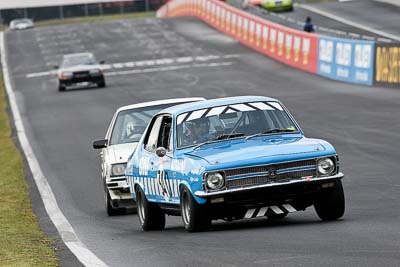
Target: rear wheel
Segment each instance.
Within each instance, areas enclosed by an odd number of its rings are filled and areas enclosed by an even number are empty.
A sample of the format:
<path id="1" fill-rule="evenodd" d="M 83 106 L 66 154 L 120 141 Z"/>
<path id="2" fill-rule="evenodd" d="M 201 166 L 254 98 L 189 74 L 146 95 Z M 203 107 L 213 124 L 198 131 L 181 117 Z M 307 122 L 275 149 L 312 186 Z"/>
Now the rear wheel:
<path id="1" fill-rule="evenodd" d="M 137 212 L 140 224 L 144 231 L 159 230 L 163 230 L 165 227 L 165 213 L 154 203 L 149 202 L 146 198 L 144 193 L 140 187 L 136 187 L 135 191 L 136 193 L 136 198 Z"/>
<path id="2" fill-rule="evenodd" d="M 65 91 L 66 91 L 66 86 L 60 83 L 59 84 L 58 89 L 60 92 Z"/>
<path id="3" fill-rule="evenodd" d="M 200 205 L 196 202 L 191 193 L 187 188 L 184 188 L 181 193 L 181 210 L 182 220 L 185 227 L 189 232 L 208 231 L 211 226 L 211 221 L 210 217 L 206 214 L 205 205 Z"/>
<path id="4" fill-rule="evenodd" d="M 105 88 L 106 86 L 105 80 L 103 80 L 97 84 L 99 88 Z"/>
<path id="5" fill-rule="evenodd" d="M 327 221 L 331 220 L 335 220 L 342 217 L 345 211 L 345 201 L 343 188 L 342 183 L 339 179 L 335 186 L 332 190 L 328 191 L 322 195 L 314 205 L 316 211 L 321 220 Z"/>

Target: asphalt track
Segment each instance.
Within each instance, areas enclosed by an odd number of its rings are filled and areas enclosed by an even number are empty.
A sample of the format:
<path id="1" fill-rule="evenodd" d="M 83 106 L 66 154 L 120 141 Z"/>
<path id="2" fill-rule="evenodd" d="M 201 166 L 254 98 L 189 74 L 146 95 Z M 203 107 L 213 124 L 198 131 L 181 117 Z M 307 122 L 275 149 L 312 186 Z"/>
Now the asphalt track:
<path id="1" fill-rule="evenodd" d="M 354 0 L 356 1 L 340 2 L 336 1 L 308 4 L 304 4 L 304 6 L 318 9 L 362 25 L 400 37 L 400 31 L 398 26 L 400 23 L 400 7 L 370 0 Z M 269 12 L 260 7 L 249 6 L 244 10 L 258 16 L 295 29 L 303 30 L 305 19 L 309 16 L 311 17 L 317 33 L 330 36 L 353 39 L 374 40 L 389 42 L 390 38 L 369 31 L 363 30 L 345 23 L 342 21 L 329 18 L 306 9 L 301 6 L 295 6 L 293 11 L 289 12 Z M 231 0 L 236 7 L 241 7 L 241 0 Z"/>
<path id="2" fill-rule="evenodd" d="M 365 87 L 340 83 L 290 68 L 252 51 L 192 18 L 160 19 L 147 18 L 103 23 L 57 26 L 18 32 L 7 32 L 6 45 L 11 76 L 20 111 L 33 149 L 58 201 L 60 207 L 82 242 L 103 261 L 111 266 L 369 266 L 400 266 L 400 211 L 399 194 L 400 152 L 398 148 L 400 125 L 400 92 L 394 89 Z M 91 148 L 91 140 L 103 137 L 114 110 L 121 105 L 166 98 L 197 96 L 209 98 L 248 94 L 270 96 L 282 100 L 291 111 L 309 137 L 323 138 L 334 144 L 341 158 L 341 169 L 345 174 L 346 213 L 343 219 L 335 222 L 321 222 L 312 208 L 304 212 L 298 212 L 276 223 L 263 219 L 242 220 L 230 223 L 218 220 L 210 232 L 190 234 L 183 229 L 180 217 L 168 217 L 166 230 L 158 232 L 142 232 L 135 214 L 107 218 L 103 205 L 103 197 L 98 153 Z M 28 74 L 45 72 L 66 52 L 93 51 L 98 58 L 106 60 L 110 65 L 107 74 L 108 87 L 104 89 L 79 89 L 59 94 L 55 77 L 47 74 L 27 79 Z"/>

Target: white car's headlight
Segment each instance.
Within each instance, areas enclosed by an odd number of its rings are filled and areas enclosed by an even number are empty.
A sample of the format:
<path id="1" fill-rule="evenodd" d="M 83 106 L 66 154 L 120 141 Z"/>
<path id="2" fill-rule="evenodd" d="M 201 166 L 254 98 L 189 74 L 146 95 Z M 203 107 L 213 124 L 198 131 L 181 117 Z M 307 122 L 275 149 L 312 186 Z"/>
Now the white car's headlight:
<path id="1" fill-rule="evenodd" d="M 206 179 L 206 185 L 208 189 L 215 190 L 222 188 L 224 185 L 224 178 L 222 174 L 217 172 L 215 173 L 210 173 L 206 174 L 205 181 Z"/>
<path id="2" fill-rule="evenodd" d="M 125 175 L 126 163 L 122 163 L 124 164 L 113 164 L 111 168 L 111 175 L 112 177 L 117 176 L 123 176 Z"/>
<path id="3" fill-rule="evenodd" d="M 324 158 L 319 160 L 318 159 L 317 165 L 317 169 L 319 174 L 325 176 L 325 175 L 329 175 L 333 173 L 335 169 L 335 165 L 333 161 L 329 158 Z"/>

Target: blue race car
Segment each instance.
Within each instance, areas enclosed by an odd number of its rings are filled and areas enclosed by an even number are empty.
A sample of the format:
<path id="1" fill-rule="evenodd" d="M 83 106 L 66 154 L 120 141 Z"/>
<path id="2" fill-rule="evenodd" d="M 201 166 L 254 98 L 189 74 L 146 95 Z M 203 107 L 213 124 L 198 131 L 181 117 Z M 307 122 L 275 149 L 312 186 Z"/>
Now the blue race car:
<path id="1" fill-rule="evenodd" d="M 181 215 L 184 226 L 189 231 L 203 231 L 210 228 L 212 220 L 222 219 L 226 221 L 266 216 L 271 219 L 283 218 L 289 213 L 305 209 L 313 205 L 319 217 L 323 220 L 334 220 L 343 216 L 345 209 L 345 200 L 341 180 L 344 176 L 339 170 L 339 159 L 333 146 L 324 140 L 306 138 L 299 126 L 281 102 L 272 98 L 256 96 L 244 96 L 217 99 L 175 106 L 161 111 L 153 117 L 134 152 L 127 163 L 126 174 L 130 191 L 137 204 L 139 222 L 145 231 L 165 229 L 165 215 Z"/>

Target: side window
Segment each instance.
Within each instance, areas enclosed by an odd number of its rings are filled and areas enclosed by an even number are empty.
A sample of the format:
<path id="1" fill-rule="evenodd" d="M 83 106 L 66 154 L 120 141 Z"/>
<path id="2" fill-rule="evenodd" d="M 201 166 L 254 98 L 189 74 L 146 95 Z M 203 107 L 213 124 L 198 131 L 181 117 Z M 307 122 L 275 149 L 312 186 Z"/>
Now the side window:
<path id="1" fill-rule="evenodd" d="M 160 131 L 160 128 L 163 118 L 162 116 L 158 116 L 155 120 L 146 139 L 147 139 L 145 145 L 145 149 L 150 152 L 154 152 L 156 150 L 157 146 L 158 139 Z"/>
<path id="2" fill-rule="evenodd" d="M 172 151 L 172 146 L 170 143 L 171 132 L 172 118 L 168 116 L 164 116 L 161 124 L 160 133 L 157 145 L 159 146 L 157 147 L 163 147 L 169 151 Z"/>

